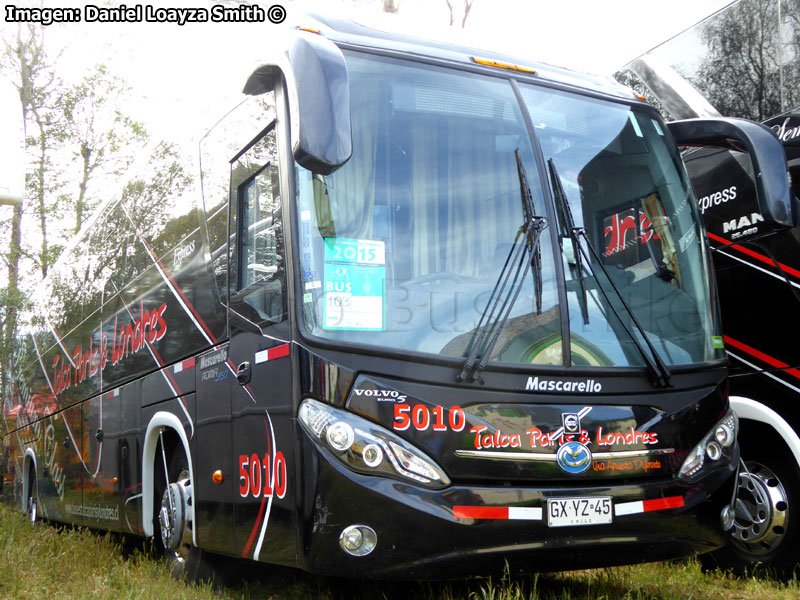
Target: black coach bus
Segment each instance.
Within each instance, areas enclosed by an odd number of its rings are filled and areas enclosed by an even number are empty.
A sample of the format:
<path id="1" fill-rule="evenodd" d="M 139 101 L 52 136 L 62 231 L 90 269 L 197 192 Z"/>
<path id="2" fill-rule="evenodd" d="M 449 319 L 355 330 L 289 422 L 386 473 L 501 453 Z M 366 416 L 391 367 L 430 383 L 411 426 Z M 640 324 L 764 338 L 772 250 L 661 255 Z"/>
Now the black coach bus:
<path id="1" fill-rule="evenodd" d="M 745 153 L 717 148 L 694 148 L 683 155 L 697 197 L 712 255 L 720 299 L 725 346 L 729 360 L 731 404 L 739 418 L 742 465 L 738 477 L 735 523 L 725 547 L 711 556 L 713 564 L 745 571 L 760 564 L 790 575 L 800 560 L 800 361 L 796 341 L 800 333 L 800 232 L 790 219 L 790 211 L 797 211 L 800 180 L 800 73 L 796 68 L 800 55 L 797 34 L 800 5 L 760 0 L 740 0 L 631 63 L 621 77 L 644 84 L 669 117 L 682 119 L 719 114 L 760 120 L 782 142 L 792 184 L 793 205 L 771 219 L 754 195 L 758 171 Z"/>
<path id="2" fill-rule="evenodd" d="M 730 526 L 738 457 L 736 417 L 729 408 L 722 333 L 700 214 L 675 144 L 701 138 L 739 139 L 765 169 L 759 199 L 776 214 L 790 202 L 784 167 L 770 160 L 781 145 L 753 122 L 717 120 L 666 126 L 658 112 L 620 85 L 525 61 L 383 33 L 349 22 L 317 19 L 304 29 L 291 29 L 276 55 L 253 70 L 232 110 L 200 138 L 197 169 L 189 174 L 147 166 L 151 179 L 135 180 L 102 206 L 55 267 L 25 314 L 6 374 L 3 402 L 3 499 L 36 517 L 156 537 L 178 572 L 195 574 L 206 557 L 221 554 L 344 576 L 438 578 L 523 570 L 566 569 L 663 559 L 718 548 Z"/>

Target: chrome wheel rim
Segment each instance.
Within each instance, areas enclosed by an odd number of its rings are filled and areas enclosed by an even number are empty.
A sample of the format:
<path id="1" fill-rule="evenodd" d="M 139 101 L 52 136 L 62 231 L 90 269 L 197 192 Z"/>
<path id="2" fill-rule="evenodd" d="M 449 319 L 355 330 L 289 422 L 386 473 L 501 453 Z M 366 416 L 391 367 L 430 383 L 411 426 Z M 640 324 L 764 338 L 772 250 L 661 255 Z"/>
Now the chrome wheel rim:
<path id="1" fill-rule="evenodd" d="M 751 554 L 765 554 L 774 550 L 784 539 L 789 516 L 788 496 L 781 482 L 771 469 L 759 463 L 750 462 L 746 463 L 747 471 L 741 470 L 738 477 L 735 507 L 736 517 L 731 535 L 736 544 Z"/>
<path id="2" fill-rule="evenodd" d="M 192 486 L 188 471 L 184 470 L 180 474 L 176 482 L 169 484 L 162 495 L 161 506 L 158 517 L 160 526 L 161 540 L 167 552 L 172 553 L 179 562 L 185 561 L 189 554 L 192 542 Z"/>
<path id="3" fill-rule="evenodd" d="M 38 515 L 37 501 L 33 497 L 29 497 L 28 502 L 28 517 L 30 522 L 35 523 L 37 519 Z"/>

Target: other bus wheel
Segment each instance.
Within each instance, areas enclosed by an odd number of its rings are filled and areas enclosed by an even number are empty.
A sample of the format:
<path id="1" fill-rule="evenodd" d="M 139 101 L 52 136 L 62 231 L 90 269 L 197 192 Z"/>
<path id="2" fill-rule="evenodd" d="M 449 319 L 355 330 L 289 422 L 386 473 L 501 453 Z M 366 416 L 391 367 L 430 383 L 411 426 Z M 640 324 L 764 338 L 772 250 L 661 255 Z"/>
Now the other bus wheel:
<path id="1" fill-rule="evenodd" d="M 740 468 L 735 506 L 736 514 L 734 526 L 724 547 L 702 558 L 704 566 L 731 569 L 737 574 L 752 573 L 760 568 L 775 572 L 779 576 L 791 576 L 800 557 L 800 469 L 786 446 L 780 440 L 765 446 L 762 439 L 761 445 L 742 443 L 742 455 L 745 468 Z"/>
<path id="2" fill-rule="evenodd" d="M 38 518 L 37 491 L 36 471 L 32 462 L 29 468 L 28 493 L 26 503 L 26 512 L 29 520 L 32 524 L 36 522 Z"/>

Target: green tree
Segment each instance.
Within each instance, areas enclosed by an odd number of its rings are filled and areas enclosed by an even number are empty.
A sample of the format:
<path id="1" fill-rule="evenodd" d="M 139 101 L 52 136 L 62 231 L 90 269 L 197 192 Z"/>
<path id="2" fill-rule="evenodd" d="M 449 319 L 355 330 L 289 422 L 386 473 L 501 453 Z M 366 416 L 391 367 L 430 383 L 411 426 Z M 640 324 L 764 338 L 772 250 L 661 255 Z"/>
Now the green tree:
<path id="1" fill-rule="evenodd" d="M 0 74 L 11 80 L 17 88 L 24 120 L 28 170 L 26 177 L 26 198 L 24 204 L 12 208 L 0 207 L 0 236 L 9 240 L 8 249 L 0 253 L 6 271 L 6 288 L 0 291 L 2 322 L 0 361 L 7 365 L 8 353 L 12 350 L 19 326 L 18 321 L 24 298 L 23 290 L 35 288 L 38 274 L 44 278 L 63 250 L 64 234 L 79 230 L 100 194 L 92 194 L 92 184 L 104 177 L 116 177 L 132 163 L 134 151 L 148 138 L 143 125 L 126 115 L 126 103 L 130 90 L 123 80 L 109 73 L 105 66 L 99 65 L 75 85 L 66 85 L 59 76 L 56 63 L 62 52 L 54 52 L 45 41 L 46 28 L 31 22 L 0 30 Z M 75 226 L 64 227 L 65 218 L 70 218 Z M 7 383 L 3 378 L 3 392 Z"/>
<path id="2" fill-rule="evenodd" d="M 9 39 L 3 38 L 2 54 L 0 54 L 0 69 L 11 79 L 18 91 L 25 128 L 26 144 L 31 154 L 32 171 L 26 179 L 28 204 L 21 204 L 13 207 L 12 214 L 2 222 L 4 233 L 9 241 L 8 250 L 2 255 L 7 271 L 7 283 L 4 295 L 4 308 L 2 334 L 3 347 L 0 357 L 4 365 L 7 363 L 17 329 L 18 316 L 24 299 L 21 282 L 21 264 L 26 255 L 22 242 L 23 218 L 26 209 L 31 206 L 39 217 L 39 224 L 42 234 L 42 244 L 39 253 L 46 265 L 49 252 L 47 244 L 46 195 L 45 174 L 49 165 L 49 138 L 45 133 L 49 124 L 49 109 L 52 93 L 59 85 L 52 63 L 45 52 L 43 30 L 34 24 L 21 24 Z M 5 369 L 3 369 L 3 394 L 6 390 Z"/>
<path id="3" fill-rule="evenodd" d="M 81 81 L 67 89 L 59 98 L 58 105 L 63 117 L 64 143 L 73 158 L 73 167 L 78 172 L 77 183 L 77 193 L 73 202 L 75 218 L 74 233 L 80 230 L 86 217 L 94 207 L 95 203 L 88 189 L 91 180 L 101 173 L 112 176 L 118 176 L 133 162 L 133 150 L 140 147 L 149 138 L 144 125 L 126 115 L 124 109 L 131 90 L 124 80 L 109 73 L 105 65 L 99 63 L 93 71 Z"/>
<path id="4" fill-rule="evenodd" d="M 741 0 L 704 26 L 701 33 L 701 38 L 706 47 L 706 55 L 692 83 L 721 114 L 761 120 L 782 111 L 781 90 L 787 107 L 799 102 L 796 61 L 784 60 L 792 42 L 781 38 L 782 28 L 778 28 L 778 3 L 772 0 Z M 783 23 L 796 22 L 797 1 L 782 3 Z"/>

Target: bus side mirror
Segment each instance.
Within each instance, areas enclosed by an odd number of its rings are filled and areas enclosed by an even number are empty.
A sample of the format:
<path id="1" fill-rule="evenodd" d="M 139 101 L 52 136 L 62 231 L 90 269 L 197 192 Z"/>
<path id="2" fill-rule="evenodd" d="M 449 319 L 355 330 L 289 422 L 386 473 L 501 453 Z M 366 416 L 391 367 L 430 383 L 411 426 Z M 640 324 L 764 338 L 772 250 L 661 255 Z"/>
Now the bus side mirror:
<path id="1" fill-rule="evenodd" d="M 19 96 L 13 85 L 5 79 L 0 78 L 0 204 L 20 205 L 24 194 L 25 161 L 23 141 L 23 120 Z"/>
<path id="2" fill-rule="evenodd" d="M 760 237 L 795 225 L 796 216 L 794 212 L 786 159 L 782 144 L 771 130 L 760 124 L 743 119 L 725 118 L 680 120 L 667 123 L 668 127 L 678 145 L 708 147 L 746 153 L 750 160 L 736 160 L 736 152 L 700 151 L 685 156 L 685 162 L 698 198 L 708 232 L 730 242 Z"/>
<path id="3" fill-rule="evenodd" d="M 292 153 L 300 165 L 316 173 L 328 175 L 347 161 L 352 153 L 349 88 L 348 74 L 343 54 L 335 44 L 321 36 L 306 32 L 295 32 L 282 53 L 273 60 L 262 64 L 251 73 L 243 90 L 245 94 L 256 95 L 275 89 L 284 80 L 288 98 Z"/>

